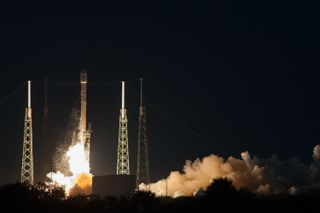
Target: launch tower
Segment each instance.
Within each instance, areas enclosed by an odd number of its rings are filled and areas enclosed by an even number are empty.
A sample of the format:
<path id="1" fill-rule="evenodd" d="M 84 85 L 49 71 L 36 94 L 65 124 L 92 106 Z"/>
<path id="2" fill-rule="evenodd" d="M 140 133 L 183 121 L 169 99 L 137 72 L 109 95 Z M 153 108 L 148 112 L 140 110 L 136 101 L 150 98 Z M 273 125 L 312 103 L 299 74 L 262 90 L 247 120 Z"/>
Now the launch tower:
<path id="1" fill-rule="evenodd" d="M 28 104 L 26 109 L 25 110 L 24 132 L 23 150 L 22 157 L 21 182 L 25 183 L 33 185 L 32 184 L 34 183 L 33 152 L 33 143 L 32 120 L 31 99 L 31 81 L 28 81 Z"/>
<path id="2" fill-rule="evenodd" d="M 128 123 L 127 115 L 125 107 L 125 83 L 123 80 L 121 83 L 122 93 L 121 106 L 119 120 L 119 126 L 118 143 L 117 164 L 117 169 L 116 174 L 119 175 L 130 175 L 129 160 L 128 136 L 128 131 L 127 127 Z"/>

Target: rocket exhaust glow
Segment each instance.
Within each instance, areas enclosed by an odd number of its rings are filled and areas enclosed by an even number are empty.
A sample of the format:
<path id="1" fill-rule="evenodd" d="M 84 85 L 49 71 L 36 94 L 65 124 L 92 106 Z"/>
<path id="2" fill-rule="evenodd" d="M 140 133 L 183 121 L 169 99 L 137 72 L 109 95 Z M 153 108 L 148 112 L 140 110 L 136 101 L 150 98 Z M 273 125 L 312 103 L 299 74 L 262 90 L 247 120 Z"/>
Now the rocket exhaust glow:
<path id="1" fill-rule="evenodd" d="M 64 174 L 60 171 L 55 172 L 51 172 L 46 176 L 53 182 L 64 187 L 65 187 L 66 193 L 69 196 L 80 194 L 91 194 L 92 179 L 92 175 L 90 172 L 90 136 L 91 130 L 87 130 L 86 111 L 87 103 L 86 96 L 87 74 L 85 70 L 83 70 L 80 75 L 81 91 L 81 101 L 80 118 L 79 122 L 77 126 L 78 129 L 74 129 L 73 132 L 78 132 L 78 134 L 75 141 L 73 141 L 66 152 L 61 154 L 64 156 L 61 158 L 67 158 L 68 160 L 63 167 L 67 166 L 71 175 Z"/>

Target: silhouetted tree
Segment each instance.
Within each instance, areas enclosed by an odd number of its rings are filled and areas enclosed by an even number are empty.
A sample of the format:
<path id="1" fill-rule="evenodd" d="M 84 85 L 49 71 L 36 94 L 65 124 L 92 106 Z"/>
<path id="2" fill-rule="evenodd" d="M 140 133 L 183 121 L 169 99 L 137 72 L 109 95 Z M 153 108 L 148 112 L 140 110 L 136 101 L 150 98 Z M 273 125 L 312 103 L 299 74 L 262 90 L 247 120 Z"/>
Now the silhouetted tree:
<path id="1" fill-rule="evenodd" d="M 231 181 L 227 179 L 218 179 L 213 181 L 207 189 L 198 191 L 201 196 L 189 197 L 177 197 L 179 198 L 163 197 L 160 198 L 149 192 L 144 192 L 138 191 L 131 197 L 122 197 L 118 198 L 110 196 L 102 197 L 94 195 L 86 196 L 80 196 L 65 198 L 63 188 L 40 183 L 33 185 L 17 183 L 0 187 L 0 209 L 3 213 L 5 210 L 14 212 L 23 210 L 33 212 L 57 212 L 61 213 L 66 212 L 75 212 L 79 213 L 86 212 L 96 213 L 97 212 L 120 213 L 124 212 L 139 213 L 152 212 L 156 213 L 164 212 L 168 213 L 175 212 L 220 212 L 239 211 L 241 208 L 247 212 L 269 212 L 274 210 L 281 211 L 299 211 L 312 212 L 318 205 L 320 198 L 317 190 L 313 191 L 309 190 L 304 194 L 298 194 L 294 196 L 286 195 L 256 195 L 245 189 L 236 190 Z"/>
<path id="2" fill-rule="evenodd" d="M 57 185 L 48 185 L 44 183 L 38 183 L 33 186 L 30 187 L 30 189 L 34 191 L 35 194 L 37 194 L 37 198 L 40 199 L 48 199 L 59 200 L 63 200 L 65 197 L 65 190 L 61 187 Z"/>
<path id="3" fill-rule="evenodd" d="M 23 209 L 28 210 L 36 209 L 40 211 L 42 210 L 47 212 L 54 209 L 53 206 L 57 206 L 59 202 L 61 202 L 64 197 L 64 190 L 59 187 L 48 186 L 45 184 L 41 183 L 33 185 L 30 185 L 22 183 L 15 183 L 17 184 L 12 184 L 4 186 L 0 188 L 0 199 L 2 203 L 2 208 L 8 208 L 14 211 Z"/>
<path id="4" fill-rule="evenodd" d="M 231 180 L 224 178 L 218 178 L 220 179 L 215 179 L 208 187 L 206 191 L 206 194 L 210 196 L 211 195 L 216 195 L 223 196 L 228 195 L 235 194 L 237 191 L 233 185 Z"/>
<path id="5" fill-rule="evenodd" d="M 159 206 L 159 202 L 157 198 L 156 200 L 155 194 L 151 193 L 152 192 L 137 191 L 133 196 L 131 200 L 132 206 L 135 212 L 156 212 Z"/>

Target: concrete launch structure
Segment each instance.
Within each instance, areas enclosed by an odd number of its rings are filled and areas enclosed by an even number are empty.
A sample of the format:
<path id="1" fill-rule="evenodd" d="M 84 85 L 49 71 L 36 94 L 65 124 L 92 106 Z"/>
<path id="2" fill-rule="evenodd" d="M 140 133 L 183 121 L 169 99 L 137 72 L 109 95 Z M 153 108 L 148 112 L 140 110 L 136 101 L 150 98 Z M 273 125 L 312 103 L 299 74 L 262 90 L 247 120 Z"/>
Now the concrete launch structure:
<path id="1" fill-rule="evenodd" d="M 93 177 L 92 186 L 92 190 L 93 194 L 108 196 L 114 196 L 118 197 L 123 196 L 130 196 L 134 194 L 135 190 L 135 176 L 133 175 L 106 175 L 104 176 L 95 176 Z"/>
<path id="2" fill-rule="evenodd" d="M 23 148 L 22 159 L 21 178 L 21 182 L 29 184 L 33 185 L 34 181 L 34 173 L 33 152 L 33 138 L 32 123 L 32 119 L 31 98 L 31 81 L 28 81 L 28 102 L 27 107 L 25 110 L 24 132 Z"/>

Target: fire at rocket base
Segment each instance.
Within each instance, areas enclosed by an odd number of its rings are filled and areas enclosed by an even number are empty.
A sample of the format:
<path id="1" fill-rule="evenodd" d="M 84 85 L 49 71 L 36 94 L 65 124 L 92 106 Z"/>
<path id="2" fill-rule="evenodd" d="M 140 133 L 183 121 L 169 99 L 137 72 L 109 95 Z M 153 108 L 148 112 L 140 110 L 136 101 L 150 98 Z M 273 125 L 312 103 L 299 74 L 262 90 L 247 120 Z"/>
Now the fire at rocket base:
<path id="1" fill-rule="evenodd" d="M 80 117 L 78 127 L 79 128 L 72 131 L 79 133 L 77 135 L 77 139 L 71 143 L 68 149 L 65 153 L 62 153 L 62 159 L 68 159 L 62 163 L 61 168 L 68 167 L 71 174 L 68 176 L 60 171 L 48 173 L 47 177 L 53 182 L 64 187 L 66 191 L 66 196 L 72 196 L 80 194 L 91 194 L 92 180 L 92 175 L 90 172 L 90 133 L 91 133 L 89 124 L 89 129 L 87 129 L 86 118 L 86 113 L 87 103 L 86 96 L 87 74 L 85 70 L 82 70 L 80 75 L 81 91 L 81 102 Z"/>

